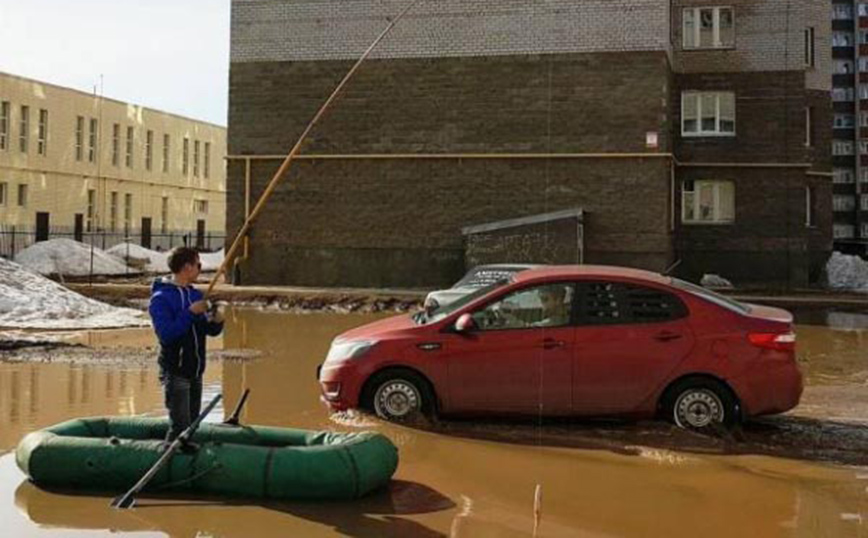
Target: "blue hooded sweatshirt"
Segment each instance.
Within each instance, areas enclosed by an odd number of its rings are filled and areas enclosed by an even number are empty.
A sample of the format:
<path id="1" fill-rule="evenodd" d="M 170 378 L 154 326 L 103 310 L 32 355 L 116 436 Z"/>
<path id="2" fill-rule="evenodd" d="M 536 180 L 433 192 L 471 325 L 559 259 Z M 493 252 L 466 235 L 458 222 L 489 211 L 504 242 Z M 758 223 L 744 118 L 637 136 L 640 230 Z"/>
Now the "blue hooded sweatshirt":
<path id="1" fill-rule="evenodd" d="M 167 374 L 192 379 L 201 377 L 204 373 L 206 365 L 206 336 L 217 336 L 222 332 L 223 324 L 209 321 L 205 314 L 194 315 L 188 310 L 191 304 L 203 298 L 203 294 L 191 286 L 181 286 L 169 277 L 156 279 L 153 283 L 149 311 L 160 346 L 159 362 L 162 376 Z"/>

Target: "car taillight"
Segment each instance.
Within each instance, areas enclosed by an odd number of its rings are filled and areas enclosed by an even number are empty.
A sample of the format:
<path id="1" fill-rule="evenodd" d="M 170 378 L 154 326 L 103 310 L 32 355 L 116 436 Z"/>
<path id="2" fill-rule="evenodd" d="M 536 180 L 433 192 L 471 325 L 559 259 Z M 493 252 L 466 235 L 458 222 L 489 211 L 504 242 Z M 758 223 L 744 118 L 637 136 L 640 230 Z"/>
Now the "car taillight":
<path id="1" fill-rule="evenodd" d="M 749 333 L 748 338 L 751 343 L 758 347 L 782 351 L 791 351 L 795 349 L 796 339 L 795 333 L 791 332 L 787 333 Z"/>

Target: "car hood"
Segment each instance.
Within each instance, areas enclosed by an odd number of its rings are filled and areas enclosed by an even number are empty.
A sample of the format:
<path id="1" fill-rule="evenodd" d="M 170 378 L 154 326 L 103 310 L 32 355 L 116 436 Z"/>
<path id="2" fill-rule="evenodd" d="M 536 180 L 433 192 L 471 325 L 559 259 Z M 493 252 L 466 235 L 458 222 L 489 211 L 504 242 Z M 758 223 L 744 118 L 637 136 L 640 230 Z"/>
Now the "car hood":
<path id="1" fill-rule="evenodd" d="M 380 337 L 406 329 L 418 327 L 412 318 L 413 314 L 403 314 L 367 324 L 345 332 L 339 335 L 336 339 L 345 340 L 356 339 L 360 340 Z"/>

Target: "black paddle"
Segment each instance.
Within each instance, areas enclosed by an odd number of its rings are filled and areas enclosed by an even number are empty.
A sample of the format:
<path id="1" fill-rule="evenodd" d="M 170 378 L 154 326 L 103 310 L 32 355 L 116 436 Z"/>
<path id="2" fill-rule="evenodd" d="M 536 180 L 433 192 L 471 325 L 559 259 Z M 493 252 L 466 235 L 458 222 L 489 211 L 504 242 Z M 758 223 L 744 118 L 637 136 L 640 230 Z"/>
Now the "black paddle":
<path id="1" fill-rule="evenodd" d="M 191 439 L 199 425 L 218 403 L 222 399 L 222 395 L 218 394 L 207 406 L 188 428 L 179 435 L 157 461 L 133 487 L 123 495 L 115 498 L 111 503 L 111 507 L 115 508 L 124 509 L 132 508 L 135 504 L 135 495 L 142 491 L 153 478 L 170 460 L 176 451 L 180 449 L 183 443 Z"/>
<path id="2" fill-rule="evenodd" d="M 240 415 L 250 393 L 250 388 L 244 390 L 244 392 L 236 407 L 233 412 L 231 416 L 222 423 L 226 425 L 237 426 L 239 425 L 239 419 Z"/>

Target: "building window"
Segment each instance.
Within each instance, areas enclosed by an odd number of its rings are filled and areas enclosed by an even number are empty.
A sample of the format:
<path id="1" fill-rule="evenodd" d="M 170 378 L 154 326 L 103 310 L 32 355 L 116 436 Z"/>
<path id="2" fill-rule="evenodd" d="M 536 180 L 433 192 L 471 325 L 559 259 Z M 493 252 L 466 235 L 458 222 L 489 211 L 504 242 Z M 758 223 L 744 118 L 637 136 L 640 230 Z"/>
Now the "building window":
<path id="1" fill-rule="evenodd" d="M 201 214 L 207 214 L 209 205 L 207 200 L 194 200 L 194 212 Z"/>
<path id="2" fill-rule="evenodd" d="M 96 190 L 90 189 L 87 192 L 87 199 L 86 222 L 85 224 L 87 232 L 92 232 L 95 228 L 96 202 Z"/>
<path id="3" fill-rule="evenodd" d="M 149 130 L 146 133 L 145 163 L 146 170 L 150 171 L 152 170 L 153 150 L 153 131 Z"/>
<path id="4" fill-rule="evenodd" d="M 855 116 L 852 114 L 834 114 L 833 124 L 834 128 L 843 129 L 851 129 L 855 127 Z M 863 122 L 865 121 L 865 117 L 863 115 Z"/>
<path id="5" fill-rule="evenodd" d="M 91 117 L 89 125 L 88 159 L 89 162 L 93 163 L 96 159 L 97 150 L 98 124 L 98 120 Z"/>
<path id="6" fill-rule="evenodd" d="M 29 119 L 29 106 L 22 105 L 20 109 L 20 135 L 19 142 L 20 140 L 19 148 L 22 153 L 27 153 L 29 148 L 29 130 L 30 126 Z"/>
<path id="7" fill-rule="evenodd" d="M 37 153 L 43 156 L 47 155 L 48 127 L 48 111 L 45 109 L 40 109 L 39 114 L 38 136 Z"/>
<path id="8" fill-rule="evenodd" d="M 836 60 L 834 64 L 834 74 L 852 74 L 854 71 L 854 65 L 853 61 L 849 60 Z"/>
<path id="9" fill-rule="evenodd" d="M 735 136 L 735 94 L 731 92 L 684 92 L 682 96 L 682 135 L 686 137 L 707 136 Z"/>
<path id="10" fill-rule="evenodd" d="M 18 184 L 18 197 L 17 199 L 19 207 L 26 207 L 28 202 L 28 196 L 29 188 L 27 184 Z"/>
<path id="11" fill-rule="evenodd" d="M 7 195 L 8 184 L 5 182 L 0 182 L 0 206 L 7 206 L 7 201 L 8 193 Z"/>
<path id="12" fill-rule="evenodd" d="M 805 146 L 809 147 L 813 146 L 813 141 L 814 137 L 813 130 L 813 107 L 805 107 L 805 127 L 806 131 L 805 138 Z"/>
<path id="13" fill-rule="evenodd" d="M 833 233 L 834 239 L 849 239 L 854 237 L 855 229 L 853 225 L 839 224 L 834 224 L 833 229 Z"/>
<path id="14" fill-rule="evenodd" d="M 193 177 L 199 177 L 200 163 L 200 143 L 199 139 L 194 141 L 193 164 Z"/>
<path id="15" fill-rule="evenodd" d="M 833 155 L 838 156 L 847 156 L 854 155 L 855 153 L 854 143 L 852 141 L 836 140 L 833 143 Z"/>
<path id="16" fill-rule="evenodd" d="M 726 224 L 734 222 L 735 187 L 732 181 L 717 181 L 703 180 L 701 181 L 687 181 L 683 182 L 682 205 L 682 219 L 683 223 L 708 224 Z"/>
<path id="17" fill-rule="evenodd" d="M 833 183 L 838 184 L 851 184 L 855 182 L 855 175 L 854 170 L 850 169 L 838 168 L 833 170 Z M 868 172 L 868 170 L 864 171 Z"/>
<path id="18" fill-rule="evenodd" d="M 868 195 L 864 194 L 860 196 L 860 209 L 863 211 L 868 211 Z"/>
<path id="19" fill-rule="evenodd" d="M 832 43 L 833 47 L 849 47 L 853 46 L 854 38 L 853 33 L 847 32 L 833 32 L 832 39 Z"/>
<path id="20" fill-rule="evenodd" d="M 852 20 L 854 17 L 853 7 L 852 4 L 848 4 L 835 3 L 833 6 L 833 20 Z"/>
<path id="21" fill-rule="evenodd" d="M 0 104 L 0 150 L 7 150 L 8 146 L 10 114 L 11 106 L 9 101 L 2 101 Z"/>
<path id="22" fill-rule="evenodd" d="M 169 170 L 170 148 L 170 134 L 164 134 L 163 141 L 162 172 L 166 174 Z"/>
<path id="23" fill-rule="evenodd" d="M 868 169 L 862 169 L 860 173 L 860 183 L 868 183 Z"/>
<path id="24" fill-rule="evenodd" d="M 832 90 L 832 97 L 833 101 L 838 102 L 849 102 L 854 100 L 855 93 L 853 87 L 837 87 Z"/>
<path id="25" fill-rule="evenodd" d="M 868 4 L 864 3 L 859 3 L 858 6 L 858 12 L 859 16 L 868 16 Z"/>
<path id="26" fill-rule="evenodd" d="M 210 168 L 211 150 L 211 146 L 210 142 L 205 142 L 204 147 L 204 176 L 207 180 L 210 178 Z"/>
<path id="27" fill-rule="evenodd" d="M 126 145 L 125 166 L 128 168 L 133 168 L 133 158 L 134 136 L 134 128 L 128 125 L 126 136 Z"/>
<path id="28" fill-rule="evenodd" d="M 856 206 L 855 196 L 850 195 L 833 195 L 833 211 L 854 211 Z"/>
<path id="29" fill-rule="evenodd" d="M 816 224 L 816 205 L 815 188 L 811 186 L 805 186 L 806 206 L 806 227 L 814 227 Z"/>
<path id="30" fill-rule="evenodd" d="M 76 119 L 75 144 L 76 156 L 76 161 L 81 161 L 83 158 L 84 130 L 84 117 L 79 115 Z"/>
<path id="31" fill-rule="evenodd" d="M 859 151 L 861 155 L 868 155 L 868 141 L 860 141 L 859 144 Z"/>
<path id="32" fill-rule="evenodd" d="M 815 27 L 807 27 L 804 32 L 805 60 L 805 65 L 810 68 L 815 67 Z"/>
<path id="33" fill-rule="evenodd" d="M 120 135 L 120 124 L 113 124 L 112 143 L 112 165 L 116 167 L 119 166 Z"/>
<path id="34" fill-rule="evenodd" d="M 124 219 L 124 230 L 128 234 L 132 227 L 132 201 L 133 195 L 128 193 L 129 194 L 125 194 Z"/>
<path id="35" fill-rule="evenodd" d="M 162 197 L 161 218 L 161 233 L 166 234 L 168 231 L 169 205 L 169 197 Z"/>
<path id="36" fill-rule="evenodd" d="M 118 205 L 119 197 L 118 192 L 112 191 L 110 197 L 110 213 L 109 226 L 111 232 L 117 232 Z"/>
<path id="37" fill-rule="evenodd" d="M 189 138 L 185 137 L 183 142 L 182 165 L 182 174 L 186 177 L 189 172 Z"/>
<path id="38" fill-rule="evenodd" d="M 698 8 L 686 8 L 683 12 L 683 49 L 730 48 L 735 45 L 734 10 L 730 7 L 702 7 Z"/>

